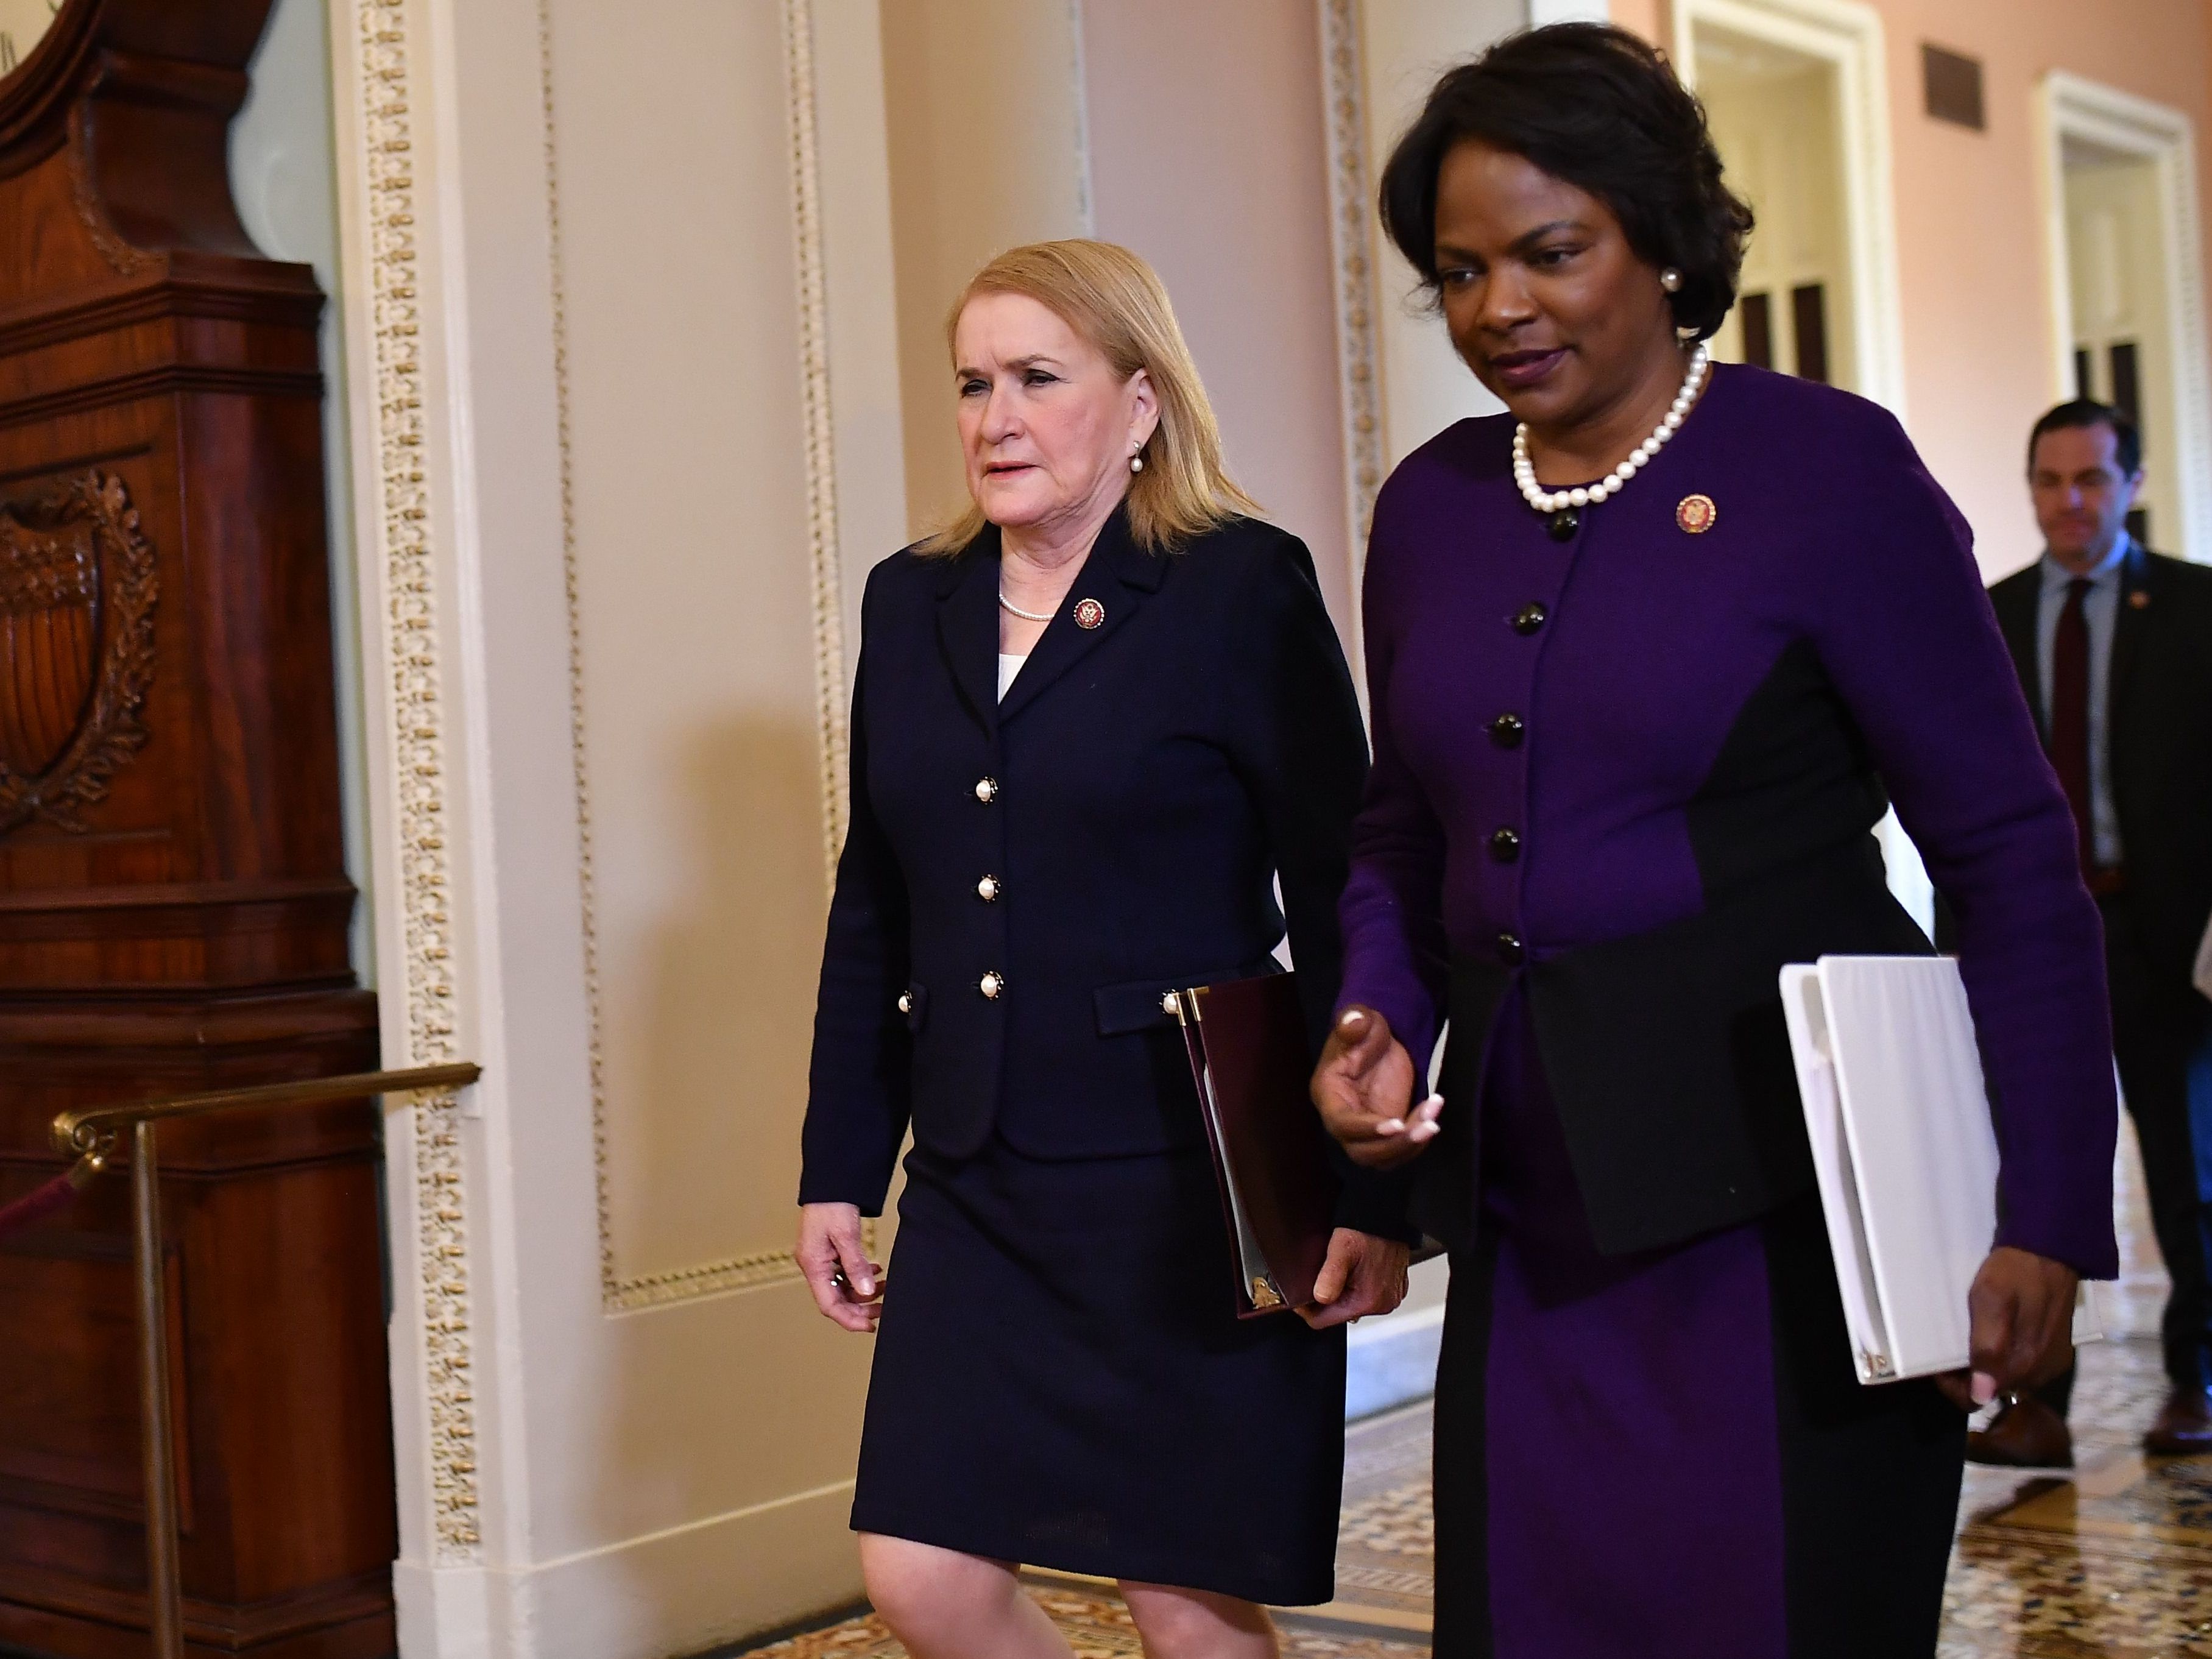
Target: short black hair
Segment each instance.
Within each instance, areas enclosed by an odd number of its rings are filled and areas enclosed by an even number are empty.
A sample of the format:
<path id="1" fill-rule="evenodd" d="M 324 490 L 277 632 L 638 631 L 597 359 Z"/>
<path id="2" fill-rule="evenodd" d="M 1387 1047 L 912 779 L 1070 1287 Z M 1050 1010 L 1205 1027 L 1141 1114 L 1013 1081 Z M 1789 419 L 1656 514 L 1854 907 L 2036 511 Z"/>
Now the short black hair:
<path id="1" fill-rule="evenodd" d="M 2085 397 L 2059 404 L 2045 413 L 2035 423 L 2028 441 L 2027 470 L 2031 477 L 2034 471 L 2036 448 L 2042 436 L 2052 430 L 2107 427 L 2114 433 L 2117 459 L 2124 477 L 2132 477 L 2142 469 L 2142 445 L 2140 432 L 2132 420 L 2118 408 Z"/>
<path id="2" fill-rule="evenodd" d="M 1660 52 L 1626 30 L 1603 23 L 1563 23 L 1516 33 L 1442 76 L 1388 161 L 1380 185 L 1380 211 L 1385 232 L 1434 291 L 1437 280 L 1435 240 L 1437 185 L 1445 156 L 1458 144 L 1473 139 L 1517 155 L 1604 202 L 1620 223 L 1636 256 L 1654 267 L 1680 270 L 1682 287 L 1668 296 L 1677 326 L 1703 339 L 1716 332 L 1735 300 L 1744 248 L 1754 221 L 1751 208 L 1729 188 L 1702 105 Z"/>

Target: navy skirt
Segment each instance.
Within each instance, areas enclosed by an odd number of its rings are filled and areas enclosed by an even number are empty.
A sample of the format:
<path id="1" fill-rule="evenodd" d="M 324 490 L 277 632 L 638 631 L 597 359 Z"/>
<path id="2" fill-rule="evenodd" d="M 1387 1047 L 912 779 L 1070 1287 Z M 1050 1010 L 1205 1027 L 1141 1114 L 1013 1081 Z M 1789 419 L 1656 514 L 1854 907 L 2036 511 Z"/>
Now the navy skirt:
<path id="1" fill-rule="evenodd" d="M 1072 1162 L 1030 1159 L 997 1141 L 961 1161 L 911 1152 L 871 1379 L 852 1522 L 853 1528 L 1036 1567 L 1214 1591 L 1266 1604 L 1312 1604 L 1330 1599 L 1343 1463 L 1344 1332 L 1315 1333 L 1293 1314 L 1236 1319 L 1228 1244 L 1205 1151 Z"/>

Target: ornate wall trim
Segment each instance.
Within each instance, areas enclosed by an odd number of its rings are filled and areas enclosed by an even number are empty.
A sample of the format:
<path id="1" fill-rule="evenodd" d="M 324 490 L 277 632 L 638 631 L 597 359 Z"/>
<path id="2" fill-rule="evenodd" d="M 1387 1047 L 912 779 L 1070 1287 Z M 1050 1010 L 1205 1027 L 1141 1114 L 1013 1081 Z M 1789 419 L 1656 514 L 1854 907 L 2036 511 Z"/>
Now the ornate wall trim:
<path id="1" fill-rule="evenodd" d="M 374 477 L 364 482 L 374 502 L 384 575 L 392 688 L 392 787 L 396 799 L 404 958 L 386 988 L 405 999 L 407 1052 L 386 1063 L 423 1064 L 457 1058 L 445 729 L 427 466 L 419 226 L 410 74 L 408 0 L 356 0 L 372 333 L 378 407 Z M 479 1556 L 481 1535 L 471 1358 L 469 1267 L 458 1095 L 444 1091 L 416 1097 L 412 1124 L 432 1490 L 439 1559 L 463 1563 Z"/>
<path id="2" fill-rule="evenodd" d="M 1319 0 L 1332 248 L 1335 264 L 1336 326 L 1354 625 L 1352 636 L 1356 680 L 1364 695 L 1364 638 L 1359 622 L 1365 549 L 1374 503 L 1387 470 L 1380 380 L 1381 345 L 1376 307 L 1370 217 L 1372 211 L 1360 0 Z"/>
<path id="3" fill-rule="evenodd" d="M 836 514 L 835 438 L 830 385 L 828 315 L 817 141 L 817 100 L 813 56 L 812 0 L 783 0 L 790 173 L 805 449 L 809 559 L 814 609 L 817 724 L 823 817 L 825 892 L 833 883 L 845 835 L 847 745 L 839 530 Z"/>
<path id="4" fill-rule="evenodd" d="M 811 594 L 825 890 L 833 878 L 845 834 L 847 747 L 842 605 L 818 163 L 811 0 L 781 0 Z M 791 1249 L 765 1250 L 661 1273 L 624 1277 L 617 1269 L 612 1231 L 606 1084 L 597 929 L 580 577 L 577 545 L 550 0 L 538 6 L 548 218 L 550 239 L 564 573 L 568 610 L 572 750 L 579 838 L 600 1287 L 606 1312 L 634 1311 L 793 1279 L 799 1275 Z"/>
<path id="5" fill-rule="evenodd" d="M 1090 125 L 1084 0 L 1066 0 L 1071 40 L 1071 77 L 1075 154 L 1076 221 L 1084 237 L 1096 237 L 1097 232 Z"/>

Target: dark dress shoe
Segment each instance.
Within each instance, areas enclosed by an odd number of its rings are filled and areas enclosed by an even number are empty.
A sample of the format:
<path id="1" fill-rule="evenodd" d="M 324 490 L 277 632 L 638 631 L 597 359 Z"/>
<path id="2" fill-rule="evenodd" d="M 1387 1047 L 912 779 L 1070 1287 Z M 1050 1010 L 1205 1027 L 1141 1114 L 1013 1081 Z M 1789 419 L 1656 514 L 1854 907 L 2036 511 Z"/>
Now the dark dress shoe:
<path id="1" fill-rule="evenodd" d="M 2144 1436 L 2145 1449 L 2155 1455 L 2185 1455 L 2212 1452 L 2212 1396 L 2203 1389 L 2177 1387 L 2172 1390 L 2155 1422 Z"/>
<path id="2" fill-rule="evenodd" d="M 2032 1395 L 2008 1393 L 1999 1412 L 1984 1429 L 1968 1433 L 1966 1455 L 1968 1461 L 1981 1464 L 2024 1468 L 2070 1468 L 2074 1462 L 2070 1434 L 2066 1422 L 2050 1407 Z M 2206 1419 L 2207 1433 L 2212 1435 L 2212 1418 Z"/>

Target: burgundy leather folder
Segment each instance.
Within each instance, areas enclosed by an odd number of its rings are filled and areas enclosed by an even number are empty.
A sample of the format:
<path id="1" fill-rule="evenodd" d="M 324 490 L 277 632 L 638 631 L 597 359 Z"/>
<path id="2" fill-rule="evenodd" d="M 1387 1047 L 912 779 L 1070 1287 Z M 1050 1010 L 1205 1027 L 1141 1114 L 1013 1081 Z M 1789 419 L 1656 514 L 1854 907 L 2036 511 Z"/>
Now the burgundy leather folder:
<path id="1" fill-rule="evenodd" d="M 1236 1272 L 1237 1311 L 1240 1318 L 1292 1310 L 1312 1301 L 1315 1284 L 1327 1255 L 1340 1182 L 1328 1158 L 1323 1126 L 1309 1097 L 1310 1060 L 1294 974 L 1285 973 L 1194 988 L 1174 994 L 1206 1125 Z"/>

